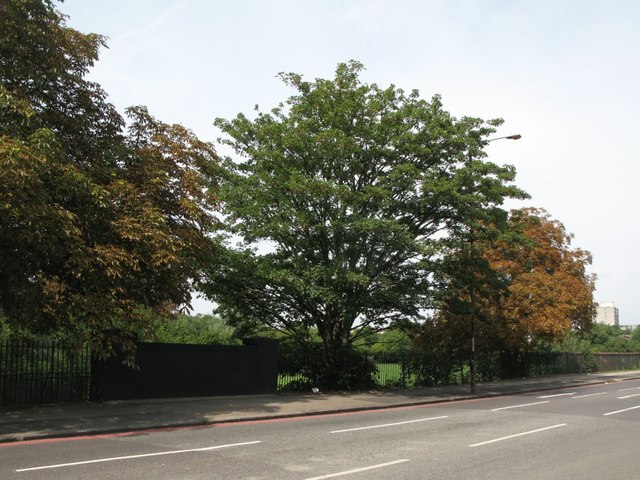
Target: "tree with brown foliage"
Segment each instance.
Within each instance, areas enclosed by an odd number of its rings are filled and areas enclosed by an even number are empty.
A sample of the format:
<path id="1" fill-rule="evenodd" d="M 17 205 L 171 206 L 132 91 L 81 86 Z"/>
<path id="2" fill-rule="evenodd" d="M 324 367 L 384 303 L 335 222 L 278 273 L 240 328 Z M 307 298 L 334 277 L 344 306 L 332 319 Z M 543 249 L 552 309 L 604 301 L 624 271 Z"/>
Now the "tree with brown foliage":
<path id="1" fill-rule="evenodd" d="M 572 328 L 582 330 L 588 329 L 591 325 L 595 311 L 593 292 L 595 288 L 595 276 L 586 272 L 592 261 L 591 254 L 585 250 L 572 247 L 573 234 L 567 233 L 563 223 L 553 219 L 544 209 L 529 208 L 512 211 L 509 220 L 510 229 L 525 238 L 525 242 L 498 241 L 484 250 L 484 255 L 498 275 L 508 282 L 507 294 L 500 297 L 497 303 L 486 305 L 488 315 L 495 326 L 493 334 L 500 343 L 510 347 L 517 347 L 526 344 L 544 344 L 565 338 Z"/>
<path id="2" fill-rule="evenodd" d="M 32 333 L 58 334 L 91 341 L 97 353 L 108 354 L 117 343 L 131 352 L 133 333 L 149 327 L 149 310 L 163 315 L 190 301 L 191 280 L 199 275 L 201 261 L 211 248 L 207 235 L 215 225 L 211 210 L 216 201 L 211 188 L 217 159 L 213 146 L 198 139 L 192 132 L 178 125 L 167 125 L 155 119 L 142 107 L 128 109 L 129 126 L 108 101 L 100 86 L 84 79 L 104 43 L 103 36 L 84 34 L 67 27 L 64 18 L 49 0 L 11 0 L 0 3 L 0 308 L 14 329 Z"/>
<path id="3" fill-rule="evenodd" d="M 526 208 L 511 211 L 506 226 L 500 234 L 479 239 L 474 244 L 474 255 L 478 255 L 471 262 L 467 247 L 450 252 L 451 264 L 446 279 L 449 283 L 448 293 L 431 321 L 424 325 L 418 337 L 420 348 L 469 351 L 470 347 L 470 315 L 474 314 L 476 348 L 488 350 L 515 350 L 547 345 L 552 342 L 563 340 L 573 329 L 586 330 L 590 328 L 595 310 L 593 299 L 595 276 L 586 272 L 593 259 L 588 251 L 571 246 L 572 236 L 559 221 L 555 220 L 543 209 Z"/>

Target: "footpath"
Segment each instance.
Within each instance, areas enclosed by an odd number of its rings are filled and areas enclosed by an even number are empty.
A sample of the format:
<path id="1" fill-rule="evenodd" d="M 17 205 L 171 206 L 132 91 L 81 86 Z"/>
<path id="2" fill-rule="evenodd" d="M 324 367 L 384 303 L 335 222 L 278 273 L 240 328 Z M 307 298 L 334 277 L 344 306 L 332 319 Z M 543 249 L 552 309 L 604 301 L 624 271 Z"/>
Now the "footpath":
<path id="1" fill-rule="evenodd" d="M 64 404 L 15 408 L 0 408 L 0 443 L 89 435 L 93 435 L 170 428 L 315 415 L 438 403 L 458 400 L 530 393 L 539 391 L 635 380 L 640 379 L 640 370 L 619 372 L 584 374 L 575 374 L 502 381 L 478 384 L 475 394 L 471 394 L 468 385 L 417 388 L 404 390 L 359 392 L 355 393 L 331 392 L 212 397 L 144 400 L 114 401 L 98 403 Z"/>

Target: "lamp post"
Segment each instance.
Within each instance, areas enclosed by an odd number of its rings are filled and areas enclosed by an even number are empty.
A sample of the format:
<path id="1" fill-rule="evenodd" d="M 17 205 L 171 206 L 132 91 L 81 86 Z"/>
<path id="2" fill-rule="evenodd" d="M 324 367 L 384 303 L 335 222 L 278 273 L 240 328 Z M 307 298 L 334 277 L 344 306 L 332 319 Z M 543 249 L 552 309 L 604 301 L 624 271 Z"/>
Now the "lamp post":
<path id="1" fill-rule="evenodd" d="M 470 373 L 470 390 L 471 394 L 476 394 L 476 362 L 475 339 L 475 276 L 473 270 L 470 288 L 470 302 L 471 310 L 470 314 L 471 342 Z M 498 137 L 486 140 L 487 143 L 502 139 L 517 140 L 521 138 L 521 134 L 515 134 L 511 135 Z M 473 226 L 471 226 L 470 233 L 470 252 L 473 257 L 474 251 L 474 247 Z M 470 152 L 469 154 L 469 163 L 472 160 Z"/>

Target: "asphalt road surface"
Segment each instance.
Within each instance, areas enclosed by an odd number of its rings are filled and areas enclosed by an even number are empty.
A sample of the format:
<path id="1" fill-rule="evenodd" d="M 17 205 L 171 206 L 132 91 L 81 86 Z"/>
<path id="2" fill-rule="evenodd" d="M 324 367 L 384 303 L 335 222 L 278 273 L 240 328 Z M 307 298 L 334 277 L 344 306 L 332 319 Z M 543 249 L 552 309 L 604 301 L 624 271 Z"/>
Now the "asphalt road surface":
<path id="1" fill-rule="evenodd" d="M 64 479 L 173 480 L 220 479 L 318 480 L 335 478 L 347 480 L 378 479 L 492 479 L 563 479 L 640 480 L 640 380 L 629 381 L 539 393 L 454 402 L 435 405 L 289 419 L 271 420 L 137 433 L 36 441 L 0 445 L 0 480 Z"/>

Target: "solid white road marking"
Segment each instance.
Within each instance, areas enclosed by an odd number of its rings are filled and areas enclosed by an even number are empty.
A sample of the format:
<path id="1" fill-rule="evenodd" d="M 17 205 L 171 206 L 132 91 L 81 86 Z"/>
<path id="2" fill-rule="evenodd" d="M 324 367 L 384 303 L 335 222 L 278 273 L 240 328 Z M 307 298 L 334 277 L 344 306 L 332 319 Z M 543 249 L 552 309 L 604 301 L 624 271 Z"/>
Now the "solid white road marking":
<path id="1" fill-rule="evenodd" d="M 523 404 L 504 407 L 503 407 L 492 409 L 493 412 L 504 410 L 518 408 L 536 405 L 542 404 L 549 403 L 548 399 L 547 401 L 538 402 Z"/>
<path id="2" fill-rule="evenodd" d="M 574 399 L 586 398 L 588 397 L 601 395 L 605 395 L 609 392 L 597 392 L 599 393 L 595 393 L 578 396 L 572 397 Z"/>
<path id="3" fill-rule="evenodd" d="M 619 399 L 626 399 L 634 397 L 640 396 L 640 392 L 639 394 L 634 394 L 618 397 L 616 398 Z"/>
<path id="4" fill-rule="evenodd" d="M 617 390 L 621 392 L 626 391 L 635 390 L 640 389 L 640 387 L 630 387 L 632 388 L 628 388 Z"/>
<path id="5" fill-rule="evenodd" d="M 381 464 L 365 467 L 350 470 L 326 475 L 309 478 L 304 480 L 319 480 L 337 477 L 371 470 L 381 468 L 398 464 L 410 461 L 408 458 Z"/>
<path id="6" fill-rule="evenodd" d="M 448 418 L 448 416 L 441 416 L 435 417 L 425 418 L 407 421 L 385 424 L 362 427 L 347 429 L 332 431 L 328 433 L 337 433 L 341 433 L 355 431 L 371 429 L 387 427 L 421 422 L 434 420 Z"/>
<path id="7" fill-rule="evenodd" d="M 219 449 L 263 443 L 260 441 L 253 441 L 249 442 L 221 445 L 196 449 L 178 450 L 152 453 L 126 456 L 115 457 L 98 459 L 83 461 L 60 464 L 35 467 L 20 469 L 16 470 L 16 472 L 23 472 L 39 470 L 59 468 L 105 462 L 142 458 L 156 456 L 168 455 L 185 453 L 209 451 Z"/>
<path id="8" fill-rule="evenodd" d="M 576 394 L 578 392 L 572 392 L 570 393 L 553 394 L 551 395 L 539 396 L 536 398 L 541 399 L 550 398 L 564 396 L 571 396 Z"/>
<path id="9" fill-rule="evenodd" d="M 605 416 L 613 415 L 616 414 L 632 410 L 640 408 L 640 406 L 635 406 L 629 408 L 611 412 L 603 414 Z"/>
<path id="10" fill-rule="evenodd" d="M 568 424 L 561 424 L 530 431 L 521 433 L 499 438 L 491 440 L 470 445 L 468 446 L 473 447 L 481 446 L 502 441 L 522 436 L 541 432 L 557 428 L 563 427 Z"/>

